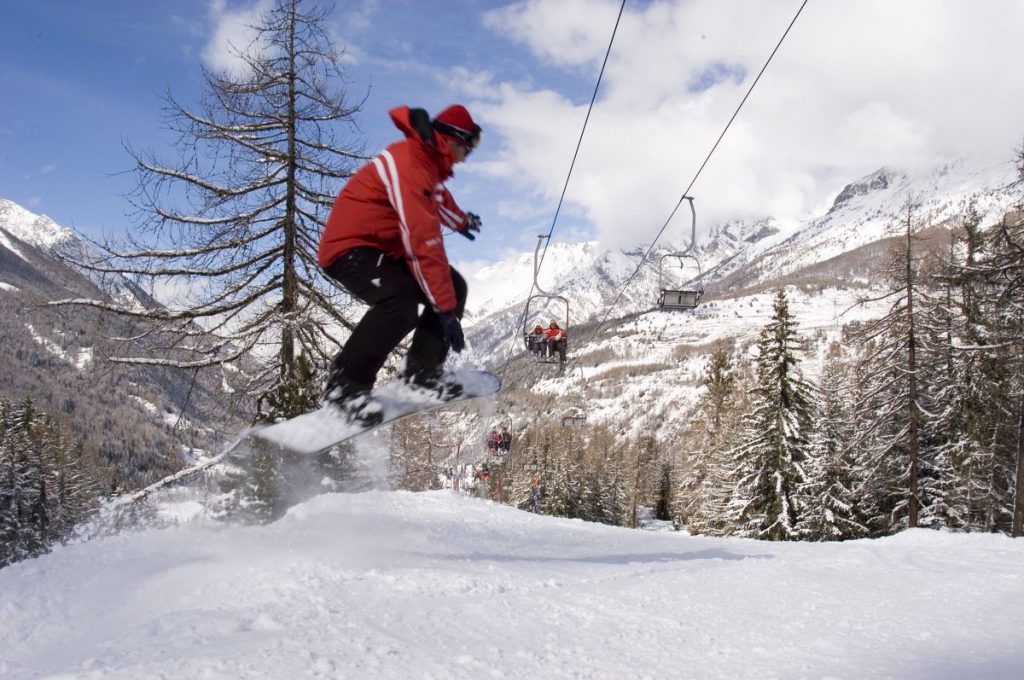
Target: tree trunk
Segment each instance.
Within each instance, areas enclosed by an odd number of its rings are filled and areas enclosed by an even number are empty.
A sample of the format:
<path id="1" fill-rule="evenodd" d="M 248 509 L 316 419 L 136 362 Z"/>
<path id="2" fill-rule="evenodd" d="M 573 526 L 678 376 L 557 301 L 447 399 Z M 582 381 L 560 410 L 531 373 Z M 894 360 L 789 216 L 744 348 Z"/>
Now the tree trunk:
<path id="1" fill-rule="evenodd" d="M 906 231 L 907 236 L 906 255 L 908 343 L 907 367 L 908 373 L 908 440 L 909 470 L 908 526 L 912 528 L 917 527 L 919 510 L 918 467 L 919 418 L 918 399 L 918 386 L 916 364 L 916 344 L 914 314 L 914 283 L 911 212 L 908 207 Z"/>
<path id="2" fill-rule="evenodd" d="M 1017 465 L 1013 515 L 1011 537 L 1021 537 L 1024 533 L 1024 399 L 1023 397 L 1019 408 L 1017 442 Z"/>
<path id="3" fill-rule="evenodd" d="M 635 473 L 632 488 L 632 492 L 630 516 L 630 527 L 636 529 L 638 524 L 637 519 L 637 514 L 639 487 L 640 479 L 641 453 L 638 445 L 635 464 Z"/>
<path id="4" fill-rule="evenodd" d="M 299 295 L 296 257 L 298 245 L 296 179 L 298 158 L 296 140 L 297 136 L 296 87 L 296 29 L 295 8 L 294 3 L 290 9 L 289 36 L 288 74 L 287 149 L 288 161 L 286 187 L 286 202 L 284 226 L 283 281 L 281 313 L 285 321 L 282 329 L 280 358 L 282 379 L 293 380 L 295 373 L 295 332 L 292 325 L 296 319 L 299 308 Z"/>

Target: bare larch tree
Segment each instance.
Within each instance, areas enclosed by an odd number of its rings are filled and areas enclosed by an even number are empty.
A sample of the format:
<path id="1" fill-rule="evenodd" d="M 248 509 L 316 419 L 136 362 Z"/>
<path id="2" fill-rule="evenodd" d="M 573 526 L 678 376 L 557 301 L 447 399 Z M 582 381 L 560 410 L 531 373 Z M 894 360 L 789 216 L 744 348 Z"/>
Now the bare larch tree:
<path id="1" fill-rule="evenodd" d="M 251 27 L 251 44 L 231 47 L 239 67 L 222 73 L 204 69 L 206 88 L 198 108 L 190 109 L 167 94 L 165 113 L 170 128 L 179 134 L 177 163 L 159 163 L 154 153 L 128 148 L 136 164 L 137 188 L 130 197 L 139 228 L 119 244 L 105 243 L 106 259 L 83 265 L 96 271 L 121 274 L 150 285 L 185 293 L 166 307 L 142 308 L 83 299 L 63 302 L 98 306 L 145 321 L 146 335 L 157 340 L 114 361 L 198 368 L 229 364 L 254 355 L 263 359 L 236 387 L 248 397 L 295 378 L 298 355 L 305 354 L 321 366 L 339 344 L 338 331 L 351 325 L 345 308 L 352 302 L 333 289 L 318 285 L 316 254 L 319 231 L 339 187 L 367 157 L 360 145 L 338 141 L 338 129 L 356 132 L 354 118 L 363 102 L 348 103 L 341 57 L 326 30 L 329 8 L 315 0 L 277 0 Z"/>

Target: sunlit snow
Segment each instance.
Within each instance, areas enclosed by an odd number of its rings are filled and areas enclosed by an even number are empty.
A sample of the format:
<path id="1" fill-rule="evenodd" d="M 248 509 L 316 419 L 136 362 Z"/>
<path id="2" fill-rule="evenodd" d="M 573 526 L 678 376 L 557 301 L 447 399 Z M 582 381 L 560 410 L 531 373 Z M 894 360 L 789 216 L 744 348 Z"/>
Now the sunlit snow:
<path id="1" fill-rule="evenodd" d="M 914 529 L 891 538 L 830 544 L 778 543 L 690 537 L 677 533 L 639 531 L 535 515 L 445 490 L 418 494 L 385 491 L 325 495 L 294 508 L 282 520 L 264 527 L 225 526 L 200 518 L 176 528 L 129 533 L 56 549 L 52 554 L 0 570 L 0 676 L 12 680 L 32 678 L 253 678 L 938 678 L 1023 678 L 1024 543 L 999 535 L 958 535 Z"/>

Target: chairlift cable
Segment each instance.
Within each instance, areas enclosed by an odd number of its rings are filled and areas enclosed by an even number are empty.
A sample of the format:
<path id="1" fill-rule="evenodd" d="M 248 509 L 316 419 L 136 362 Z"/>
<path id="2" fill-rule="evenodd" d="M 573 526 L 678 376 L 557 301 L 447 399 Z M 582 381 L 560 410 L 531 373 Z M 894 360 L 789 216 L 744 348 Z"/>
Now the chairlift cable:
<path id="1" fill-rule="evenodd" d="M 563 370 L 563 375 L 571 375 L 578 365 L 584 349 L 595 340 L 627 288 L 637 275 L 684 201 L 691 199 L 689 194 L 733 123 L 779 50 L 807 4 L 808 0 L 803 1 L 743 97 L 702 163 L 684 191 L 635 269 L 620 289 L 613 302 L 607 308 L 606 312 L 591 335 L 582 345 L 566 371 Z M 514 335 L 513 344 L 508 356 L 501 369 L 500 374 L 502 378 L 512 358 L 512 353 L 518 338 Z M 523 311 L 518 318 L 515 330 L 515 335 L 525 321 L 525 315 L 528 310 L 525 305 Z M 592 108 L 599 84 L 604 71 L 604 64 L 602 68 L 591 103 Z M 548 234 L 549 243 L 557 218 L 557 211 Z M 581 131 L 580 140 L 577 146 L 577 154 L 582 141 L 583 131 Z M 549 396 L 546 406 L 554 400 L 555 396 Z M 536 275 L 539 264 L 535 268 L 534 282 Z M 560 211 L 562 198 L 557 206 Z M 563 187 L 562 199 L 566 193 Z M 567 187 L 569 178 L 567 177 L 565 186 Z M 608 53 L 612 48 L 609 42 Z M 606 52 L 605 64 L 609 55 Z M 573 165 L 577 158 L 574 154 Z M 622 7 L 619 15 L 621 19 Z M 617 29 L 619 21 L 615 23 Z M 612 41 L 615 35 L 613 30 Z M 589 109 L 587 119 L 589 121 Z M 531 296 L 533 291 L 531 284 Z M 546 253 L 546 245 L 544 251 Z"/>
<path id="2" fill-rule="evenodd" d="M 582 354 L 582 349 L 589 345 L 598 335 L 630 283 L 634 280 L 684 201 L 689 199 L 689 193 L 697 181 L 745 104 L 807 4 L 809 0 L 803 0 L 797 11 L 740 102 L 692 179 L 689 183 L 633 272 L 619 290 L 617 295 L 606 311 L 592 334 L 583 344 L 577 354 L 570 369 L 574 368 Z"/>
<path id="3" fill-rule="evenodd" d="M 585 133 L 596 99 L 603 76 L 624 10 L 626 0 L 622 0 L 620 7 L 592 95 L 590 102 L 570 165 L 552 221 L 547 234 L 547 241 L 535 266 L 534 278 L 527 299 L 532 295 L 536 286 L 537 274 L 541 266 L 557 222 L 560 212 L 582 143 Z M 525 304 L 522 311 L 517 318 L 508 355 L 498 374 L 503 379 L 506 370 L 514 354 L 515 347 L 518 342 L 518 330 L 526 321 L 525 317 L 529 307 Z"/>

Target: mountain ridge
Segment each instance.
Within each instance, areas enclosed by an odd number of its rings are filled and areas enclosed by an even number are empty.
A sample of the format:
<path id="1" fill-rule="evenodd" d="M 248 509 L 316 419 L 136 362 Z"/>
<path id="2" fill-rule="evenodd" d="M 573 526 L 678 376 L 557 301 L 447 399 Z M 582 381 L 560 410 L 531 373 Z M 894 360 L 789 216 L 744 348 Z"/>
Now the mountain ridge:
<path id="1" fill-rule="evenodd" d="M 593 410 L 630 437 L 645 428 L 671 438 L 687 428 L 686 409 L 696 398 L 703 350 L 717 342 L 750 343 L 770 315 L 770 287 L 800 282 L 790 301 L 796 320 L 810 332 L 836 334 L 841 324 L 854 318 L 868 318 L 878 311 L 863 307 L 841 319 L 838 310 L 850 309 L 869 281 L 872 258 L 860 250 L 882 242 L 909 196 L 920 200 L 922 220 L 947 226 L 972 201 L 989 223 L 1014 202 L 1008 188 L 1011 169 L 956 162 L 915 173 L 884 167 L 838 189 L 832 205 L 820 214 L 800 218 L 765 216 L 703 227 L 694 248 L 701 270 L 659 272 L 660 260 L 686 247 L 669 243 L 658 246 L 638 269 L 646 247 L 608 250 L 595 241 L 549 244 L 536 279 L 544 291 L 567 299 L 571 360 L 579 362 L 579 370 L 560 377 L 526 358 L 522 341 L 523 327 L 564 318 L 562 301 L 537 299 L 529 320 L 521 317 L 534 275 L 535 252 L 520 252 L 468 275 L 471 293 L 465 324 L 473 362 L 506 372 L 510 394 L 574 394 L 590 402 Z M 81 296 L 105 294 L 98 282 L 69 269 L 56 253 L 79 242 L 71 231 L 0 198 L 0 235 L 0 301 L 17 300 L 8 318 L 33 322 L 17 326 L 22 350 L 33 357 L 31 368 L 9 357 L 10 371 L 29 372 L 58 360 L 64 373 L 95 351 L 68 340 L 86 331 L 80 325 L 60 331 L 60 318 L 29 319 L 27 299 L 48 300 L 76 289 Z M 695 277 L 708 293 L 698 310 L 682 314 L 656 310 L 660 285 L 682 286 Z M 157 411 L 174 411 L 183 401 L 190 375 L 147 379 L 174 385 L 165 396 L 138 394 L 146 403 L 160 402 Z M 201 400 L 216 410 L 218 385 L 206 385 Z M 145 392 L 143 379 L 137 374 L 125 391 Z M 188 416 L 201 423 L 202 407 Z M 52 396 L 48 400 L 59 411 L 62 400 Z M 113 287 L 115 296 L 128 284 Z M 62 357 L 51 350 L 62 346 Z M 100 323 L 96 316 L 84 325 Z"/>
<path id="2" fill-rule="evenodd" d="M 145 343 L 141 327 L 94 308 L 53 307 L 50 303 L 69 297 L 149 306 L 159 304 L 133 283 L 119 276 L 101 275 L 73 268 L 72 263 L 95 259 L 96 249 L 75 233 L 6 199 L 0 199 L 0 340 L 0 396 L 20 402 L 30 397 L 37 409 L 66 424 L 76 439 L 94 452 L 104 469 L 104 479 L 111 489 L 141 486 L 172 472 L 204 450 L 218 447 L 232 432 L 218 432 L 234 420 L 215 382 L 178 369 L 112 364 L 101 359 L 116 352 L 112 337 L 135 338 L 132 343 Z"/>
<path id="3" fill-rule="evenodd" d="M 907 199 L 920 201 L 919 218 L 925 223 L 947 225 L 973 201 L 986 223 L 996 222 L 1015 200 L 1008 187 L 1016 170 L 1010 163 L 995 165 L 962 159 L 915 172 L 883 167 L 839 188 L 832 204 L 824 213 L 795 218 L 788 216 L 766 216 L 699 227 L 693 252 L 700 263 L 699 275 L 692 266 L 680 276 L 665 275 L 667 287 L 681 286 L 696 278 L 707 290 L 709 298 L 741 294 L 745 287 L 761 288 L 769 281 L 782 279 L 808 267 L 843 256 L 867 244 L 883 240 Z M 651 257 L 638 268 L 644 248 L 610 250 L 592 241 L 579 244 L 552 243 L 537 275 L 543 291 L 570 299 L 571 327 L 602 319 L 613 300 L 618 317 L 654 309 L 660 287 L 658 269 L 661 258 L 684 249 L 687 244 L 661 244 L 652 250 Z M 528 284 L 533 278 L 533 256 L 520 252 L 470 277 L 470 298 L 467 328 L 472 342 L 480 348 L 479 356 L 486 356 L 502 344 L 493 337 L 496 328 L 507 334 L 522 313 Z M 554 313 L 554 306 L 542 307 L 535 319 L 524 319 L 514 326 L 532 326 L 535 321 L 545 324 Z M 498 280 L 494 272 L 504 272 L 504 277 Z"/>

